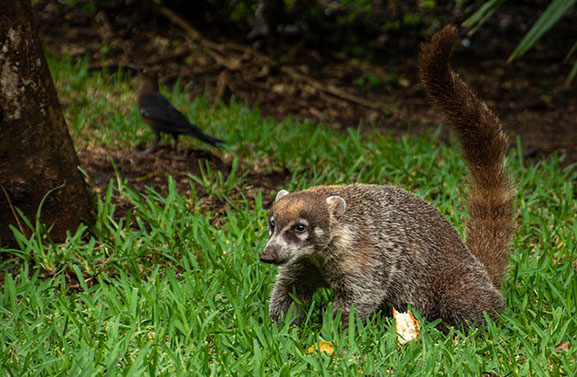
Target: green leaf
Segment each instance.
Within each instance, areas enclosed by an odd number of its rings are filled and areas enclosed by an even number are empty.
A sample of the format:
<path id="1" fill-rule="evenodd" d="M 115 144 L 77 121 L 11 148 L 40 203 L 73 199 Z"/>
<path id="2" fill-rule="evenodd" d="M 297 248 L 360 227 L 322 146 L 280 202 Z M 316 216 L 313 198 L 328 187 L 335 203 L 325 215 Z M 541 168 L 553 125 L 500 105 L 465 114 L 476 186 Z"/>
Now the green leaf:
<path id="1" fill-rule="evenodd" d="M 463 26 L 471 28 L 470 34 L 474 34 L 486 21 L 492 17 L 492 16 L 499 8 L 505 0 L 489 0 L 484 4 L 471 16 L 463 22 Z"/>
<path id="2" fill-rule="evenodd" d="M 577 73 L 577 60 L 576 60 L 567 78 L 566 83 L 569 84 L 574 78 Z M 564 60 L 564 62 L 568 62 L 568 61 L 571 57 L 577 50 L 577 42 L 575 42 L 570 50 L 566 56 Z"/>
<path id="3" fill-rule="evenodd" d="M 547 8 L 525 36 L 508 59 L 509 62 L 522 55 L 535 44 L 538 39 L 555 24 L 561 17 L 569 12 L 577 0 L 553 0 L 551 4 Z"/>
<path id="4" fill-rule="evenodd" d="M 566 82 L 567 84 L 571 82 L 573 80 L 577 73 L 577 61 L 576 61 L 573 66 L 567 78 Z"/>

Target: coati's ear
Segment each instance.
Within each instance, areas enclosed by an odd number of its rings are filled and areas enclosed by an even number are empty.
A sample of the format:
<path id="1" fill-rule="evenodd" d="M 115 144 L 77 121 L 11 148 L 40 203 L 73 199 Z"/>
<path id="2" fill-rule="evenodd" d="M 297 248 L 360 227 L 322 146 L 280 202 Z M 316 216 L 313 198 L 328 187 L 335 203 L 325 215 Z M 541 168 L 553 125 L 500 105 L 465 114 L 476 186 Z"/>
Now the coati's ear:
<path id="1" fill-rule="evenodd" d="M 281 198 L 289 194 L 290 193 L 286 190 L 282 190 L 278 192 L 275 199 L 275 202 L 279 201 Z"/>
<path id="2" fill-rule="evenodd" d="M 326 200 L 328 208 L 332 218 L 334 218 L 338 222 L 345 212 L 346 208 L 346 203 L 344 199 L 342 197 L 338 196 L 331 196 L 326 199 Z"/>

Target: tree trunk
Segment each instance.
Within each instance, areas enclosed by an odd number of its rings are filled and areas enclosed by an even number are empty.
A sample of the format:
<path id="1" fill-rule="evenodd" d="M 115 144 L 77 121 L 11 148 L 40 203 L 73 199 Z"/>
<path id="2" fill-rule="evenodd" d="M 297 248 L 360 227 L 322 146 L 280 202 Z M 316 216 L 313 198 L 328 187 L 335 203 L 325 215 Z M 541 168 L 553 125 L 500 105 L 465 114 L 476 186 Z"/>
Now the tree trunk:
<path id="1" fill-rule="evenodd" d="M 66 126 L 36 28 L 33 23 L 30 2 L 26 0 L 0 0 L 0 88 L 0 245 L 14 244 L 14 237 L 9 225 L 13 225 L 29 236 L 30 232 L 15 209 L 19 208 L 34 225 L 37 212 L 42 201 L 40 221 L 52 227 L 51 236 L 54 241 L 61 242 L 65 239 L 67 230 L 74 232 L 81 221 L 91 221 L 92 201 L 86 185 L 78 169 L 78 160 Z"/>

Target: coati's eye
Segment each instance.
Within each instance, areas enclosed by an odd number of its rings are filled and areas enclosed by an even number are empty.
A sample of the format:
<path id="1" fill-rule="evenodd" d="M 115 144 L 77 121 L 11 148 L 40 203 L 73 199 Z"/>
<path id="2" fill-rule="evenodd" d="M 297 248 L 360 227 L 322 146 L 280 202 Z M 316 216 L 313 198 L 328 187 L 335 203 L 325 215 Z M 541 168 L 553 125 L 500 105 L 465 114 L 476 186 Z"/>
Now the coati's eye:
<path id="1" fill-rule="evenodd" d="M 306 226 L 303 224 L 298 224 L 295 226 L 295 230 L 300 233 L 304 232 L 306 230 Z"/>
<path id="2" fill-rule="evenodd" d="M 270 219 L 269 222 L 269 230 L 272 231 L 273 231 L 275 227 L 275 223 L 273 219 Z"/>

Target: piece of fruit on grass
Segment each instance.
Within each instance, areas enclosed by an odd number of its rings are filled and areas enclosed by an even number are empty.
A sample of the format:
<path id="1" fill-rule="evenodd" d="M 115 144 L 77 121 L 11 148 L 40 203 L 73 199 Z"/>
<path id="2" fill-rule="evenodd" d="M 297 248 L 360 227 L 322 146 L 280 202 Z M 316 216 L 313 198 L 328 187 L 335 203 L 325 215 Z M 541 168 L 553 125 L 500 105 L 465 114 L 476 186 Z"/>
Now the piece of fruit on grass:
<path id="1" fill-rule="evenodd" d="M 396 331 L 398 338 L 399 344 L 405 344 L 410 341 L 417 338 L 419 334 L 420 325 L 420 321 L 415 318 L 411 311 L 401 313 L 397 311 L 393 307 L 393 316 L 395 319 L 395 325 Z"/>

